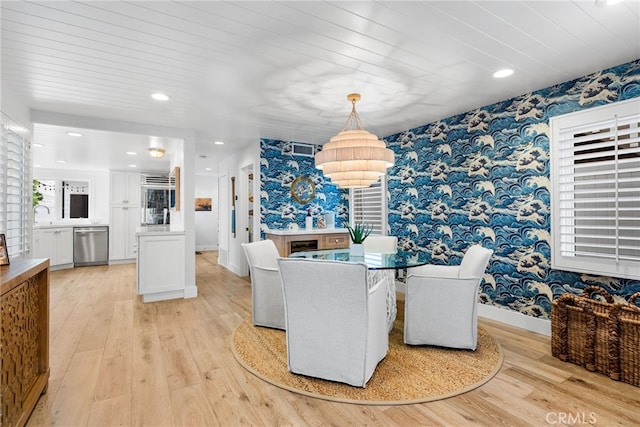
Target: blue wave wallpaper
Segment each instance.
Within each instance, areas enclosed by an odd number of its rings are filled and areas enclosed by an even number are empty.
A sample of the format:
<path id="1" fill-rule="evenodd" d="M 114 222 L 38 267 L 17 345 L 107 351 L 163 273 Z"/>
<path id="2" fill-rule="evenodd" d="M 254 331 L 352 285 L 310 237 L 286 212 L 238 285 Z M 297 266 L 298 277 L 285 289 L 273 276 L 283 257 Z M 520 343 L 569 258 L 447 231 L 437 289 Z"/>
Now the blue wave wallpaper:
<path id="1" fill-rule="evenodd" d="M 388 170 L 389 233 L 397 236 L 403 249 L 427 252 L 435 264 L 458 264 L 468 246 L 476 242 L 495 251 L 481 286 L 480 298 L 483 303 L 544 319 L 550 319 L 551 301 L 566 292 L 579 294 L 584 287 L 592 284 L 602 286 L 619 300 L 640 290 L 640 281 L 589 275 L 551 269 L 549 138 L 548 122 L 550 117 L 640 96 L 640 59 L 613 68 L 422 126 L 384 138 L 387 144 L 396 153 L 396 165 Z M 284 229 L 292 222 L 304 229 L 306 211 L 310 209 L 315 218 L 327 211 L 336 212 L 336 228 L 348 221 L 348 191 L 338 189 L 315 168 L 313 157 L 292 156 L 289 141 L 261 139 L 261 228 Z M 290 183 L 300 175 L 310 176 L 316 186 L 316 197 L 308 204 L 300 205 L 290 197 Z"/>
<path id="2" fill-rule="evenodd" d="M 385 138 L 386 144 L 396 153 L 396 165 L 388 171 L 388 189 L 390 234 L 397 235 L 403 249 L 429 252 L 433 263 L 458 264 L 466 248 L 475 242 L 491 249 L 495 252 L 481 286 L 480 300 L 484 303 L 549 320 L 552 300 L 565 292 L 580 293 L 585 286 L 595 284 L 603 287 L 618 298 L 640 291 L 640 281 L 599 277 L 551 269 L 549 138 L 548 122 L 550 117 L 617 101 L 640 97 L 640 59 L 616 67 L 419 127 Z"/>
<path id="3" fill-rule="evenodd" d="M 291 141 L 284 141 L 269 139 L 260 139 L 260 169 L 261 185 L 260 198 L 261 202 L 260 217 L 262 239 L 266 228 L 275 229 L 287 229 L 290 224 L 295 224 L 303 230 L 308 209 L 314 218 L 314 227 L 317 227 L 317 219 L 328 212 L 335 212 L 335 228 L 342 227 L 343 222 L 347 222 L 349 213 L 348 202 L 348 191 L 339 189 L 323 176 L 321 172 L 315 168 L 314 158 L 296 155 L 292 154 Z M 299 176 L 309 177 L 315 185 L 316 197 L 307 204 L 300 204 L 291 197 L 290 190 L 291 183 Z M 320 150 L 323 146 L 315 145 L 315 150 Z"/>

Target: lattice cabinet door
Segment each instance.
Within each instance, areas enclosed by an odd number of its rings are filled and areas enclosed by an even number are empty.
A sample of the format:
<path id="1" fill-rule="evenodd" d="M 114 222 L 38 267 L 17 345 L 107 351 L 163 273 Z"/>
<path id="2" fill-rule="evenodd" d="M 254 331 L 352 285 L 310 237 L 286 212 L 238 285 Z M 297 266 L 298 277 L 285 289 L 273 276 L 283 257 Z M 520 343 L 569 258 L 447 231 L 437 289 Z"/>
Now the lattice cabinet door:
<path id="1" fill-rule="evenodd" d="M 25 271 L 13 266 L 9 267 L 2 267 L 2 292 L 0 308 L 0 353 L 1 391 L 0 400 L 2 404 L 0 418 L 0 426 L 23 426 L 41 393 L 46 389 L 49 374 L 48 359 L 48 295 L 49 265 L 48 261 L 42 261 L 42 265 L 34 264 L 32 260 L 25 260 L 30 262 L 25 265 L 33 267 Z"/>

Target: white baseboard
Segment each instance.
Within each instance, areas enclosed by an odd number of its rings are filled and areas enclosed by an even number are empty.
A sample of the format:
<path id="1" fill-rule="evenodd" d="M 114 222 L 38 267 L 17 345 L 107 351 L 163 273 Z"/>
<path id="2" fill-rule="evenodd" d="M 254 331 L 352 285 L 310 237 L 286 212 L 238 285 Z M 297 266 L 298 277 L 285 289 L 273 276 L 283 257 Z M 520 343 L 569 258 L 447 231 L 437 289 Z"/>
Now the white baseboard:
<path id="1" fill-rule="evenodd" d="M 478 315 L 483 317 L 527 330 L 533 332 L 549 336 L 551 335 L 551 323 L 549 320 L 532 317 L 517 312 L 480 303 L 478 303 Z"/>
<path id="2" fill-rule="evenodd" d="M 197 297 L 198 293 L 197 287 L 195 286 L 189 286 L 184 288 L 184 297 L 185 299 L 189 298 L 193 298 Z"/>
<path id="3" fill-rule="evenodd" d="M 216 245 L 205 245 L 201 246 L 196 246 L 195 250 L 198 251 L 214 251 L 218 250 L 218 246 Z"/>
<path id="4" fill-rule="evenodd" d="M 225 267 L 232 272 L 240 277 L 242 277 L 241 275 L 240 266 L 236 264 L 229 264 L 229 265 Z"/>
<path id="5" fill-rule="evenodd" d="M 172 291 L 160 292 L 142 295 L 142 299 L 143 303 L 155 302 L 173 299 L 184 298 L 184 290 L 176 290 Z"/>
<path id="6" fill-rule="evenodd" d="M 123 259 L 111 260 L 111 259 L 108 261 L 109 265 L 116 265 L 123 264 L 136 263 L 136 259 L 134 258 L 130 259 Z"/>

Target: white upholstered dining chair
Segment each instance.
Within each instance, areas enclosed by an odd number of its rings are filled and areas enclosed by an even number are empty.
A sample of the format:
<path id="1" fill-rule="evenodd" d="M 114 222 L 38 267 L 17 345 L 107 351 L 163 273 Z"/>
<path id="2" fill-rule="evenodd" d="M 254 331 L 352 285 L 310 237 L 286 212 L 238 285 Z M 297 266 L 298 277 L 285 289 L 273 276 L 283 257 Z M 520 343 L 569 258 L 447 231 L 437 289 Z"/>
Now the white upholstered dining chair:
<path id="1" fill-rule="evenodd" d="M 477 346 L 477 296 L 480 283 L 493 251 L 474 244 L 467 251 L 463 257 L 461 264 L 457 266 L 427 265 L 408 269 L 408 275 L 406 283 L 404 337 L 404 343 L 415 345 L 430 345 L 475 350 Z"/>
<path id="2" fill-rule="evenodd" d="M 277 260 L 279 254 L 274 242 L 270 240 L 262 240 L 255 242 L 242 244 L 249 265 L 252 290 L 252 319 L 254 325 L 281 329 L 285 329 L 285 321 L 284 304 L 281 280 Z"/>
<path id="3" fill-rule="evenodd" d="M 397 237 L 395 236 L 369 235 L 363 242 L 365 252 L 374 253 L 397 253 Z"/>
<path id="4" fill-rule="evenodd" d="M 283 285 L 285 306 L 287 357 L 289 370 L 294 373 L 364 387 L 373 374 L 379 362 L 386 356 L 388 349 L 388 335 L 386 321 L 387 312 L 384 287 L 380 285 L 369 288 L 367 281 L 367 265 L 359 263 L 288 258 L 279 258 L 278 262 Z"/>

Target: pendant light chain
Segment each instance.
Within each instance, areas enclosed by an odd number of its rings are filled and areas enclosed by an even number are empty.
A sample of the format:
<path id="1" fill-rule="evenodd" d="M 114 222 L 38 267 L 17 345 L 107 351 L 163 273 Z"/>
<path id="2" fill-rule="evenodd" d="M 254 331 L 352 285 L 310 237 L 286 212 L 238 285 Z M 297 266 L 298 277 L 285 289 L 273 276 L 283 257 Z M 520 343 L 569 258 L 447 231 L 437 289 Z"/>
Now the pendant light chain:
<path id="1" fill-rule="evenodd" d="M 352 110 L 344 126 L 341 131 L 350 130 L 362 130 L 362 124 L 358 114 L 355 107 L 356 103 L 358 99 L 354 97 L 350 98 L 352 105 Z"/>

